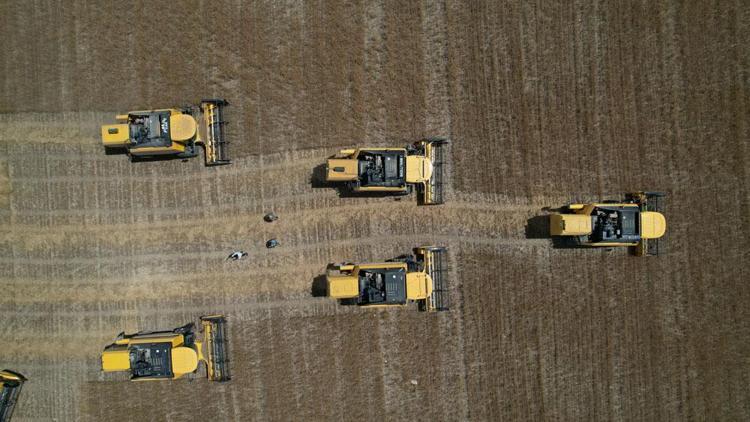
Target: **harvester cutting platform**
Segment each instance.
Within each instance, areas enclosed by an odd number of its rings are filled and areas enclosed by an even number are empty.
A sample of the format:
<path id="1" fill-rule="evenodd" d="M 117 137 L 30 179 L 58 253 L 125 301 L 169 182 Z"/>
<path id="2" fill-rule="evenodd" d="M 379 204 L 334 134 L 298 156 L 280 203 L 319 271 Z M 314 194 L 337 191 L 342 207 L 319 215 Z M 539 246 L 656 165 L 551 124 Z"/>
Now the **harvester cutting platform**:
<path id="1" fill-rule="evenodd" d="M 377 307 L 406 305 L 411 302 L 417 302 L 421 311 L 443 311 L 449 309 L 446 275 L 447 277 L 446 249 L 442 247 L 423 246 L 415 249 L 415 255 L 405 255 L 380 263 L 350 264 L 332 265 L 327 272 L 326 277 L 328 288 L 328 296 L 346 303 Z"/>
<path id="2" fill-rule="evenodd" d="M 0 422 L 8 422 L 10 421 L 21 390 L 26 378 L 20 374 L 9 370 L 0 370 Z"/>
<path id="3" fill-rule="evenodd" d="M 420 203 L 427 205 L 444 203 L 443 193 L 445 154 L 444 147 L 449 141 L 441 138 L 433 138 L 417 142 L 404 148 L 363 148 L 342 150 L 336 155 L 328 159 L 326 169 L 326 182 L 345 183 L 349 190 L 356 193 L 381 193 L 397 195 L 405 195 L 411 192 L 412 186 L 416 186 L 420 196 Z"/>
<path id="4" fill-rule="evenodd" d="M 550 215 L 550 236 L 567 236 L 575 246 L 598 247 L 634 247 L 636 256 L 658 255 L 660 251 L 659 240 L 666 232 L 666 221 L 661 209 L 664 194 L 656 192 L 637 192 L 628 194 L 624 201 L 606 201 L 602 203 L 571 204 L 563 208 L 561 212 Z"/>
<path id="5" fill-rule="evenodd" d="M 208 379 L 212 381 L 227 381 L 231 379 L 229 367 L 225 317 L 221 315 L 201 316 L 203 342 L 196 341 L 195 325 L 191 323 L 170 331 L 144 331 L 129 335 L 122 333 L 116 338 L 115 342 L 105 348 L 102 354 L 102 370 L 106 372 L 129 371 L 133 381 L 147 380 L 177 379 L 187 374 L 196 372 L 201 361 L 206 363 Z"/>
<path id="6" fill-rule="evenodd" d="M 198 144 L 204 147 L 206 166 L 229 164 L 227 146 L 228 142 L 225 138 L 225 122 L 223 118 L 223 108 L 229 104 L 223 99 L 202 100 L 198 107 L 192 106 L 179 109 L 175 108 L 140 111 L 133 111 L 116 116 L 117 124 L 103 125 L 101 129 L 103 146 L 109 151 L 124 150 L 133 160 L 165 157 L 188 158 L 198 156 Z"/>

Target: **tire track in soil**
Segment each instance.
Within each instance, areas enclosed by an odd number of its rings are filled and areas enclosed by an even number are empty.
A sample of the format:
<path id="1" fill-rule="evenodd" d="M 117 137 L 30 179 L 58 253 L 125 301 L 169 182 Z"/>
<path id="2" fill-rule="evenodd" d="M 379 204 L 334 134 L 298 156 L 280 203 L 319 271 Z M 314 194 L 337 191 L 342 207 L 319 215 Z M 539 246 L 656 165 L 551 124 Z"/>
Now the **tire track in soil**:
<path id="1" fill-rule="evenodd" d="M 283 316 L 272 314 L 293 307 L 294 321 L 304 320 L 318 315 L 326 317 L 353 310 L 325 300 L 283 295 L 272 301 L 234 302 L 222 299 L 189 301 L 183 300 L 211 287 L 206 282 L 226 288 L 227 280 L 224 273 L 210 278 L 194 277 L 193 289 L 185 289 L 185 284 L 173 283 L 154 276 L 135 274 L 130 279 L 156 289 L 142 292 L 118 289 L 125 280 L 109 279 L 129 266 L 141 268 L 151 260 L 157 261 L 174 280 L 179 278 L 172 269 L 188 274 L 200 269 L 204 264 L 186 265 L 181 261 L 223 259 L 224 253 L 205 251 L 204 244 L 220 244 L 230 237 L 241 238 L 255 229 L 267 227 L 260 223 L 251 225 L 242 231 L 212 229 L 223 219 L 201 217 L 182 222 L 157 222 L 158 236 L 148 236 L 149 224 L 136 225 L 133 235 L 141 235 L 126 242 L 118 238 L 129 231 L 130 224 L 103 225 L 73 225 L 54 227 L 46 231 L 35 229 L 40 234 L 25 233 L 18 225 L 14 230 L 18 233 L 12 243 L 16 259 L 0 262 L 0 266 L 12 263 L 30 269 L 49 266 L 53 272 L 31 270 L 28 276 L 35 280 L 49 276 L 49 284 L 57 286 L 52 291 L 61 295 L 58 299 L 36 297 L 37 303 L 55 303 L 60 299 L 62 306 L 55 306 L 34 316 L 33 312 L 24 313 L 30 321 L 11 321 L 10 327 L 29 324 L 33 327 L 42 327 L 39 331 L 26 329 L 25 334 L 18 339 L 24 346 L 17 350 L 9 350 L 7 357 L 36 355 L 38 359 L 55 362 L 61 355 L 68 359 L 85 359 L 85 369 L 62 367 L 55 371 L 55 381 L 33 394 L 48 397 L 61 389 L 65 382 L 70 382 L 69 371 L 74 370 L 83 384 L 83 389 L 59 396 L 64 400 L 74 401 L 90 395 L 103 400 L 107 395 L 97 395 L 102 391 L 113 393 L 121 388 L 130 389 L 129 383 L 124 387 L 104 380 L 104 391 L 99 383 L 90 381 L 92 376 L 100 376 L 97 362 L 90 357 L 97 356 L 102 346 L 111 340 L 113 327 L 135 330 L 146 327 L 178 325 L 209 309 L 228 313 L 234 321 L 254 320 L 267 311 L 267 321 L 285 320 Z M 363 248 L 362 243 L 390 244 L 401 243 L 406 251 L 415 245 L 416 235 L 429 232 L 434 223 L 453 213 L 462 214 L 462 218 L 475 223 L 457 233 L 447 232 L 438 239 L 447 243 L 461 242 L 464 235 L 473 231 L 473 241 L 496 243 L 501 240 L 492 238 L 484 239 L 480 236 L 497 228 L 493 223 L 502 218 L 498 214 L 526 214 L 535 207 L 511 206 L 508 211 L 493 210 L 493 204 L 485 204 L 472 211 L 472 204 L 454 204 L 455 208 L 435 209 L 419 209 L 411 201 L 398 203 L 387 202 L 395 209 L 409 216 L 410 224 L 399 222 L 383 210 L 363 219 L 371 205 L 386 202 L 376 199 L 355 205 L 335 206 L 340 202 L 330 190 L 322 190 L 327 199 L 323 203 L 313 200 L 324 207 L 311 210 L 289 213 L 289 223 L 274 225 L 282 233 L 291 230 L 294 223 L 305 222 L 305 226 L 312 225 L 314 229 L 284 236 L 295 240 L 286 243 L 282 254 L 277 254 L 272 259 L 284 261 L 292 260 L 300 254 L 316 259 L 320 264 L 294 263 L 296 270 L 303 269 L 307 281 L 299 285 L 298 291 L 307 291 L 316 266 L 321 269 L 330 258 L 319 259 L 327 254 L 318 250 L 318 242 L 324 242 L 328 251 L 340 254 L 351 254 L 353 250 L 360 255 L 382 258 L 393 254 L 392 248 Z M 343 372 L 337 376 L 340 391 L 360 391 L 362 397 L 379 390 L 384 401 L 389 387 L 395 391 L 411 388 L 410 377 L 415 376 L 427 383 L 432 382 L 431 374 L 421 371 L 416 374 L 404 374 L 404 369 L 416 363 L 385 368 L 382 378 L 368 376 L 372 369 L 364 367 L 360 376 L 372 380 L 369 384 L 353 383 L 352 367 L 360 366 L 361 350 L 368 345 L 344 341 L 341 347 L 349 355 L 338 364 Z M 272 406 L 281 404 L 271 397 L 291 391 L 300 399 L 306 395 L 324 393 L 305 386 L 322 384 L 316 380 L 301 378 L 296 371 L 286 375 L 280 373 L 278 361 L 272 360 L 260 373 L 249 368 L 247 378 L 260 375 L 262 385 L 269 390 L 261 395 L 262 403 Z M 316 227 L 324 222 L 331 209 L 338 209 L 342 215 L 352 215 L 363 222 L 362 227 L 373 227 L 378 234 L 355 238 L 320 238 L 323 233 L 346 233 L 347 221 L 341 221 L 328 228 Z M 251 271 L 246 274 L 232 274 L 240 284 L 243 278 L 261 277 L 272 285 L 295 276 L 294 271 L 279 273 L 269 276 L 272 266 L 271 262 L 260 271 Z M 295 351 L 294 345 L 282 340 L 272 349 L 259 348 L 258 344 L 268 344 L 259 339 L 250 341 L 249 348 L 272 354 L 274 350 L 291 350 L 296 359 L 304 355 L 305 351 Z M 292 322 L 285 327 L 266 330 L 267 338 L 297 338 L 301 335 Z M 161 238 L 179 239 L 188 238 L 177 253 L 159 252 Z M 109 303 L 108 308 L 87 310 L 78 299 L 87 292 L 100 303 Z M 440 328 L 434 322 L 430 331 L 433 342 L 418 346 L 425 351 L 438 349 Z M 44 345 L 35 343 L 39 335 L 46 335 L 46 342 L 55 342 L 56 348 L 48 354 L 40 353 Z M 289 196 L 289 208 L 300 210 L 308 208 L 298 203 L 309 199 Z M 227 404 L 237 414 L 255 410 L 235 401 Z M 383 354 L 397 356 L 402 347 L 397 343 L 386 345 Z M 234 226 L 244 226 L 261 215 L 236 219 Z M 349 317 L 339 322 L 337 330 L 351 332 Z M 309 409 L 311 417 L 326 416 L 325 408 Z M 264 294 L 252 289 L 238 289 L 239 296 Z M 75 281 L 68 289 L 57 289 L 61 279 Z M 56 335 L 49 336 L 49 326 L 68 327 Z M 61 185 L 86 183 L 83 179 L 71 178 L 64 180 Z M 356 401 L 346 414 L 356 413 L 365 405 Z M 299 178 L 301 188 L 309 183 L 303 172 L 292 176 Z M 309 341 L 305 347 L 316 350 L 321 348 L 320 341 Z M 35 303 L 23 300 L 12 305 L 36 308 Z M 258 310 L 237 318 L 238 311 L 251 308 Z M 305 301 L 309 301 L 315 310 L 310 313 L 300 309 L 306 308 Z M 340 349 L 334 345 L 322 350 L 327 354 Z M 103 285 L 110 285 L 103 295 L 95 295 Z M 319 359 L 312 359 L 303 365 L 320 365 Z M 47 403 L 38 403 L 40 409 L 55 409 Z M 382 413 L 364 413 L 363 417 L 379 417 Z M 175 299 L 143 299 L 149 297 L 167 296 Z M 210 415 L 215 416 L 224 414 L 212 408 Z M 17 294 L 25 296 L 24 289 L 16 287 Z M 373 222 L 388 221 L 386 228 Z M 441 353 L 455 353 L 455 346 Z M 389 391 L 389 398 L 398 402 L 400 395 L 393 397 Z M 449 384 L 441 390 L 453 393 Z M 86 415 L 88 405 L 83 405 L 81 412 Z M 236 372 L 242 374 L 244 370 L 241 363 Z M 278 379 L 298 381 L 280 383 Z M 315 239 L 312 244 L 302 239 Z M 97 258 L 80 258 L 80 256 L 94 256 Z M 396 236 L 389 233 L 409 233 Z M 154 393 L 135 392 L 135 395 Z M 251 256 L 255 262 L 260 256 Z M 383 379 L 392 380 L 383 385 Z M 95 389 L 97 393 L 92 393 L 88 387 Z M 289 170 L 280 165 L 279 170 Z M 49 413 L 59 414 L 59 409 Z M 238 397 L 229 393 L 226 397 Z M 452 359 L 442 358 L 445 363 Z M 129 299 L 120 302 L 120 297 Z M 112 258 L 124 252 L 119 258 Z"/>
<path id="2" fill-rule="evenodd" d="M 266 200 L 279 206 L 286 218 L 271 227 L 287 239 L 281 254 L 252 254 L 253 270 L 230 274 L 206 262 L 223 260 L 224 252 L 202 252 L 206 244 L 230 246 L 235 240 L 270 227 L 260 222 L 260 213 L 232 218 L 228 229 L 217 228 L 227 217 L 215 216 L 134 224 L 55 225 L 45 229 L 12 224 L 8 243 L 16 259 L 0 259 L 0 265 L 17 266 L 25 271 L 12 270 L 18 279 L 0 281 L 16 292 L 7 315 L 12 317 L 6 335 L 11 335 L 14 327 L 30 325 L 17 340 L 23 346 L 7 350 L 6 357 L 34 355 L 47 364 L 67 360 L 89 359 L 111 340 L 113 327 L 132 331 L 146 327 L 179 325 L 208 310 L 229 313 L 233 321 L 255 320 L 264 313 L 279 312 L 293 306 L 296 319 L 360 311 L 306 295 L 313 277 L 323 269 L 331 254 L 351 258 L 351 253 L 373 259 L 388 257 L 392 247 L 369 248 L 361 245 L 401 243 L 405 251 L 416 245 L 420 233 L 429 233 L 435 223 L 456 214 L 473 223 L 458 232 L 445 231 L 437 240 L 449 244 L 462 243 L 467 235 L 474 242 L 502 243 L 507 241 L 485 236 L 498 228 L 508 215 L 525 216 L 537 206 L 477 203 L 475 198 L 433 209 L 417 208 L 410 198 L 399 203 L 381 199 L 340 200 L 331 189 L 323 189 L 307 195 L 287 195 Z M 298 160 L 299 154 L 273 155 L 243 162 L 232 175 L 251 178 L 264 171 L 273 171 L 295 180 L 299 190 L 309 190 L 309 167 L 317 158 Z M 362 392 L 374 389 L 395 400 L 405 388 L 413 389 L 409 381 L 413 375 L 428 383 L 433 382 L 429 373 L 404 374 L 405 369 L 417 365 L 392 362 L 392 368 L 381 368 L 385 385 L 376 378 Z M 88 178 L 77 175 L 63 176 L 79 159 L 57 158 L 43 164 L 48 176 L 32 180 L 20 178 L 28 192 L 52 179 L 62 186 L 90 183 Z M 51 211 L 17 211 L 32 216 L 68 215 L 64 195 L 49 199 Z M 226 291 L 228 285 L 234 293 L 207 301 L 199 297 L 213 286 Z M 424 351 L 435 349 L 441 340 L 436 333 L 446 329 L 433 326 L 430 337 L 434 341 L 420 346 Z M 90 375 L 76 378 L 83 380 L 100 375 L 97 362 L 88 362 L 82 372 Z M 273 376 L 266 370 L 263 385 L 273 385 L 278 376 L 277 364 L 272 364 Z M 370 233 L 348 230 L 349 219 L 359 220 Z M 397 342 L 385 346 L 384 353 L 398 357 L 401 345 Z M 284 342 L 272 350 L 290 350 L 294 360 L 303 354 Z M 332 209 L 349 218 L 327 224 Z M 311 393 L 304 384 L 295 383 L 298 399 Z M 46 353 L 37 338 L 56 343 L 56 348 Z M 291 264 L 294 269 L 287 271 L 273 271 L 279 261 Z M 48 391 L 62 388 L 68 377 L 61 375 Z M 165 253 L 162 239 L 172 239 L 179 244 Z M 289 325 L 280 330 L 295 339 L 301 334 Z M 23 305 L 25 321 L 14 321 L 15 310 Z M 131 184 L 146 181 L 143 175 L 127 174 Z M 338 362 L 339 368 L 350 368 L 357 363 L 348 358 Z M 255 289 L 242 280 L 263 279 L 263 285 Z M 371 207 L 387 203 L 390 211 L 370 212 Z M 158 274 L 149 274 L 149 262 L 159 262 Z M 230 296 L 265 298 L 256 301 L 232 300 Z M 271 163 L 254 173 L 254 161 Z M 443 352 L 453 356 L 459 346 L 454 343 Z M 303 280 L 290 290 L 283 280 Z M 238 204 L 226 205 L 227 215 L 237 211 Z M 112 277 L 127 271 L 133 269 L 130 277 L 120 279 Z M 298 231 L 293 228 L 301 222 L 313 229 Z M 49 335 L 51 327 L 67 327 L 57 334 Z M 44 297 L 37 294 L 38 286 L 47 286 Z M 394 210 L 406 215 L 399 218 L 388 217 Z M 353 387 L 345 382 L 338 390 L 351 391 Z M 241 413 L 244 405 L 236 402 L 231 405 Z M 324 233 L 345 234 L 341 236 L 321 238 Z M 360 349 L 361 345 L 351 344 L 350 354 Z M 255 397 L 268 405 L 265 393 Z M 238 317 L 238 313 L 247 308 L 255 310 Z M 76 401 L 80 392 L 73 392 L 69 400 Z M 257 348 L 260 337 L 247 346 Z M 309 150 L 310 157 L 326 156 Z M 282 384 L 279 391 L 289 389 L 291 384 Z M 49 404 L 39 403 L 40 408 L 53 408 Z M 450 382 L 442 391 L 452 392 Z M 175 174 L 186 174 L 178 169 L 170 169 Z M 325 252 L 316 245 L 326 243 Z M 314 359 L 305 365 L 319 365 Z M 23 279 L 34 280 L 28 287 Z M 208 267 L 220 273 L 205 272 Z M 394 321 L 379 324 L 385 328 Z M 440 397 L 438 391 L 427 397 Z M 374 223 L 387 221 L 386 227 Z M 33 156 L 24 150 L 21 156 Z M 98 215 L 108 213 L 97 208 Z M 61 365 L 63 372 L 72 368 Z M 278 335 L 271 329 L 268 336 Z M 338 377 L 351 377 L 341 372 Z"/>

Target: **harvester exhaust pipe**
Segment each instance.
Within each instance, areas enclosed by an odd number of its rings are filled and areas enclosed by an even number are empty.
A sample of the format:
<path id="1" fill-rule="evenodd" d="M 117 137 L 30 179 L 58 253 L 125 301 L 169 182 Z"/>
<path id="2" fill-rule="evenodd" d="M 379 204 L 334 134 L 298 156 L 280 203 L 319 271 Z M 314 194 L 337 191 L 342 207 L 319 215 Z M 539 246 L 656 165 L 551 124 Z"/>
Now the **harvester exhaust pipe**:
<path id="1" fill-rule="evenodd" d="M 228 344 L 226 330 L 226 318 L 221 315 L 213 315 L 209 316 L 203 316 L 200 318 L 204 335 L 204 340 L 206 347 L 206 351 L 205 355 L 207 368 L 207 375 L 209 380 L 222 382 L 231 380 L 228 353 Z"/>
<path id="2" fill-rule="evenodd" d="M 227 146 L 229 142 L 226 140 L 225 129 L 226 122 L 223 118 L 223 108 L 230 104 L 224 99 L 205 99 L 201 101 L 201 109 L 203 114 L 205 129 L 205 136 L 203 141 L 205 152 L 205 162 L 207 166 L 231 164 L 231 161 L 228 156 L 228 150 Z"/>

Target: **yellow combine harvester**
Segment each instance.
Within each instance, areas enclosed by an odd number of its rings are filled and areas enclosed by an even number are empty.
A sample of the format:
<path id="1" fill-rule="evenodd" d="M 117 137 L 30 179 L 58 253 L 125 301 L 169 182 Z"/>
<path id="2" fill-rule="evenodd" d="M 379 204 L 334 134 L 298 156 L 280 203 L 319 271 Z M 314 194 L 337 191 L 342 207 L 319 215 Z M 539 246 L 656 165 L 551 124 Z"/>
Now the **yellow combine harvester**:
<path id="1" fill-rule="evenodd" d="M 384 193 L 398 195 L 410 194 L 412 186 L 416 185 L 422 204 L 443 204 L 444 151 L 443 147 L 449 141 L 441 138 L 434 138 L 417 142 L 404 148 L 363 148 L 342 150 L 327 161 L 326 181 L 337 183 L 343 182 L 350 191 L 357 193 Z"/>
<path id="2" fill-rule="evenodd" d="M 448 310 L 448 294 L 445 278 L 446 274 L 445 247 L 424 246 L 415 249 L 415 255 L 405 255 L 380 263 L 351 264 L 331 265 L 326 275 L 329 297 L 341 300 L 342 303 L 356 304 L 361 306 L 378 307 L 406 305 L 411 302 L 417 302 L 421 311 L 441 311 Z"/>
<path id="3" fill-rule="evenodd" d="M 7 370 L 0 370 L 0 422 L 6 422 L 10 421 L 12 415 L 21 390 L 26 378 L 20 374 L 6 369 Z"/>
<path id="4" fill-rule="evenodd" d="M 636 256 L 659 255 L 659 240 L 666 232 L 666 219 L 662 213 L 659 201 L 665 194 L 654 192 L 634 192 L 626 195 L 626 199 L 622 201 L 606 201 L 602 203 L 571 204 L 563 208 L 562 212 L 550 215 L 550 235 L 555 236 L 565 236 L 571 239 L 573 245 L 592 247 L 635 247 Z"/>
<path id="5" fill-rule="evenodd" d="M 200 317 L 205 342 L 196 341 L 195 325 L 191 323 L 170 331 L 144 331 L 129 335 L 122 333 L 116 338 L 115 342 L 105 348 L 102 354 L 102 371 L 107 372 L 130 371 L 131 381 L 177 379 L 187 374 L 196 372 L 201 361 L 206 363 L 208 379 L 214 381 L 227 381 L 231 379 L 229 368 L 226 331 L 226 318 L 220 314 Z"/>
<path id="6" fill-rule="evenodd" d="M 198 145 L 204 145 L 205 164 L 209 166 L 226 164 L 230 163 L 226 146 L 223 113 L 223 108 L 229 104 L 223 99 L 202 100 L 199 107 L 191 106 L 180 109 L 175 108 L 140 111 L 133 111 L 116 116 L 117 124 L 103 125 L 101 129 L 103 146 L 109 151 L 125 151 L 133 160 L 166 157 L 186 158 L 198 156 Z"/>

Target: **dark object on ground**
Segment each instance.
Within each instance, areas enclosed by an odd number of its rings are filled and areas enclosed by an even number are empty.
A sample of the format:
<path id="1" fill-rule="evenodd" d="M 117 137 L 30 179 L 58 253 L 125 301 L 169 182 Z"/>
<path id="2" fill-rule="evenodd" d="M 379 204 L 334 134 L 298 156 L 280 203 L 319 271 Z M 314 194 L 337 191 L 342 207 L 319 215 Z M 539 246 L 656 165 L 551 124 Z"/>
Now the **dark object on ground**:
<path id="1" fill-rule="evenodd" d="M 275 213 L 271 212 L 269 212 L 263 217 L 264 221 L 269 222 L 269 223 L 277 220 L 278 218 L 278 217 Z"/>
<path id="2" fill-rule="evenodd" d="M 270 248 L 274 248 L 280 245 L 280 244 L 274 237 L 266 242 L 266 247 L 270 249 Z"/>

